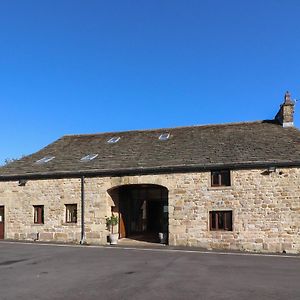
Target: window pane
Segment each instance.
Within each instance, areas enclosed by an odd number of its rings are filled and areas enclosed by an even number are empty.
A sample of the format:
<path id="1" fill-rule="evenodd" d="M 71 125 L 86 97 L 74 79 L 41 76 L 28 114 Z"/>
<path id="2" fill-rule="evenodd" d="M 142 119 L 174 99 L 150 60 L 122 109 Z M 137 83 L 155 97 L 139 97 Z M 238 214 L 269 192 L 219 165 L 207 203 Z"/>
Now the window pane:
<path id="1" fill-rule="evenodd" d="M 217 213 L 218 217 L 218 224 L 217 228 L 220 229 L 224 229 L 224 214 L 223 212 L 219 212 Z"/>
<path id="2" fill-rule="evenodd" d="M 42 205 L 38 206 L 34 206 L 34 223 L 39 224 L 44 224 L 44 206 Z"/>
<path id="3" fill-rule="evenodd" d="M 77 204 L 69 204 L 67 205 L 66 206 L 66 222 L 69 223 L 76 223 L 77 221 Z"/>
<path id="4" fill-rule="evenodd" d="M 4 223 L 4 206 L 1 206 L 0 209 L 0 223 Z"/>
<path id="5" fill-rule="evenodd" d="M 215 230 L 217 229 L 216 226 L 216 213 L 214 212 L 210 212 L 210 228 L 211 230 Z"/>
<path id="6" fill-rule="evenodd" d="M 226 213 L 225 211 L 225 220 L 226 225 L 224 229 L 230 231 L 232 231 L 232 213 L 231 211 L 227 211 Z"/>
<path id="7" fill-rule="evenodd" d="M 221 185 L 224 186 L 230 186 L 230 171 L 222 171 L 221 174 Z"/>
<path id="8" fill-rule="evenodd" d="M 220 185 L 219 180 L 219 172 L 212 172 L 212 186 L 216 186 Z"/>

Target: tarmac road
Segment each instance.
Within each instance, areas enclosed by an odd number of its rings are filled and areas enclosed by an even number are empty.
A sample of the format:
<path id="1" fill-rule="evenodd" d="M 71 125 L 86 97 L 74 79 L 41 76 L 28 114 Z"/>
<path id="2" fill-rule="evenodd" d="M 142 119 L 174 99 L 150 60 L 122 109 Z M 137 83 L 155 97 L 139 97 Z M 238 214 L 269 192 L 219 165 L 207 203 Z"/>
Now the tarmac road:
<path id="1" fill-rule="evenodd" d="M 0 300 L 62 299 L 67 300 L 90 299 L 215 299 L 245 300 L 250 299 L 273 299 L 295 300 L 300 299 L 300 256 L 281 256 L 247 255 L 239 253 L 230 253 L 191 251 L 174 251 L 168 248 L 152 249 L 132 249 L 85 246 L 65 246 L 0 242 Z"/>

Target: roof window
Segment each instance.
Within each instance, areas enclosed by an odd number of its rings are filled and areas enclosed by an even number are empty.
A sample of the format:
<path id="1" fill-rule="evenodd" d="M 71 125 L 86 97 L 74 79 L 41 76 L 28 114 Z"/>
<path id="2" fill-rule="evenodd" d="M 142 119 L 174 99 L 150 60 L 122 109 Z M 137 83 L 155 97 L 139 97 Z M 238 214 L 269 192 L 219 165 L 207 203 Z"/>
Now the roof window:
<path id="1" fill-rule="evenodd" d="M 107 142 L 108 143 L 117 143 L 120 139 L 120 137 L 114 137 L 110 138 Z"/>
<path id="2" fill-rule="evenodd" d="M 86 162 L 90 161 L 94 159 L 99 155 L 97 154 L 91 154 L 87 155 L 81 158 L 80 161 L 82 162 Z"/>
<path id="3" fill-rule="evenodd" d="M 44 164 L 49 162 L 55 158 L 55 156 L 47 156 L 43 158 L 36 161 L 35 164 L 40 164 L 38 165 L 43 164 Z"/>
<path id="4" fill-rule="evenodd" d="M 170 137 L 170 133 L 164 133 L 159 136 L 159 140 L 160 140 L 164 141 L 169 139 Z"/>

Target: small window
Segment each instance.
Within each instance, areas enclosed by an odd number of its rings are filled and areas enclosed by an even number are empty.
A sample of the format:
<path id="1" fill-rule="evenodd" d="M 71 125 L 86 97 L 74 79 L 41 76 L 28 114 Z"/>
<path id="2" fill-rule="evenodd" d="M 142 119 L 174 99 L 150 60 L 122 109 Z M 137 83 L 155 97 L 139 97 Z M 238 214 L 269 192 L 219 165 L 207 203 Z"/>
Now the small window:
<path id="1" fill-rule="evenodd" d="M 94 159 L 99 155 L 97 154 L 91 154 L 87 155 L 81 158 L 80 161 L 82 162 L 86 162 L 90 161 Z"/>
<path id="2" fill-rule="evenodd" d="M 210 230 L 213 231 L 223 230 L 228 231 L 232 231 L 232 211 L 210 211 L 209 214 Z"/>
<path id="3" fill-rule="evenodd" d="M 42 205 L 37 205 L 33 206 L 34 208 L 34 224 L 44 224 L 44 206 Z"/>
<path id="4" fill-rule="evenodd" d="M 110 138 L 107 142 L 108 143 L 117 143 L 120 139 L 120 137 L 114 137 Z"/>
<path id="5" fill-rule="evenodd" d="M 41 159 L 36 161 L 35 164 L 44 164 L 49 162 L 55 158 L 55 156 L 47 156 Z"/>
<path id="6" fill-rule="evenodd" d="M 65 205 L 66 207 L 66 223 L 77 223 L 77 204 L 67 204 Z"/>
<path id="7" fill-rule="evenodd" d="M 164 141 L 169 139 L 170 137 L 170 133 L 164 133 L 159 136 L 159 140 Z"/>
<path id="8" fill-rule="evenodd" d="M 225 186 L 230 186 L 231 184 L 230 175 L 230 171 L 228 170 L 220 170 L 218 171 L 212 171 L 211 174 L 211 185 L 212 187 Z"/>

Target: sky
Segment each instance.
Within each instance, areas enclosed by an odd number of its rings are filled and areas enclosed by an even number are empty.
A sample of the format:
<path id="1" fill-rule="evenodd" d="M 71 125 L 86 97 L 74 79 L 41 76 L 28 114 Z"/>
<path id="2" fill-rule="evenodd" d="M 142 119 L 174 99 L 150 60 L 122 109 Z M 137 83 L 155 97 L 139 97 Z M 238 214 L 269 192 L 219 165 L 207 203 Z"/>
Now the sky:
<path id="1" fill-rule="evenodd" d="M 158 128 L 273 119 L 283 101 L 284 93 L 289 89 L 293 99 L 300 99 L 300 0 L 254 0 L 250 1 L 230 0 L 160 0 L 142 1 L 117 0 L 113 1 L 71 0 L 0 0 L 0 105 L 1 117 L 0 136 L 1 140 L 0 163 L 9 158 L 16 158 L 33 153 L 64 135 Z M 295 109 L 295 125 L 300 128 L 300 100 Z"/>

